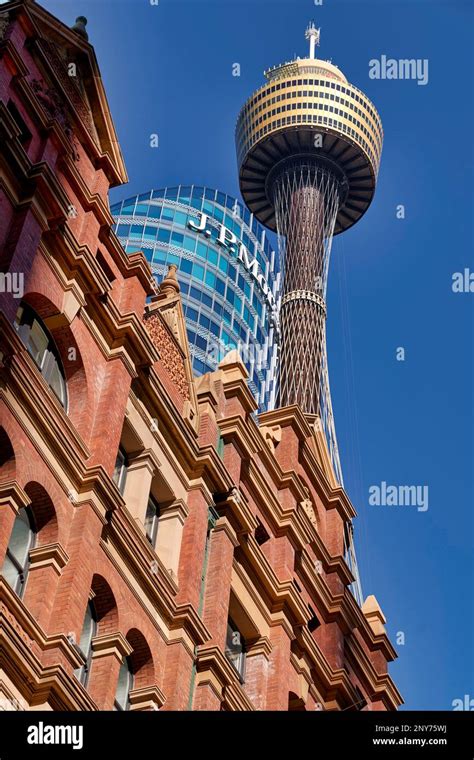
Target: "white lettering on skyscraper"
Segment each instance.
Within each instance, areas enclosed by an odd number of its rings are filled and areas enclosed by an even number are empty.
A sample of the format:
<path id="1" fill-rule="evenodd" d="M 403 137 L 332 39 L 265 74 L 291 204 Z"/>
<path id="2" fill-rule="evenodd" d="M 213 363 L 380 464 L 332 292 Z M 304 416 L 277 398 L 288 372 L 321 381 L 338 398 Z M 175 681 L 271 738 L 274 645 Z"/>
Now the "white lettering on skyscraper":
<path id="1" fill-rule="evenodd" d="M 227 249 L 232 254 L 236 255 L 237 260 L 241 263 L 253 278 L 266 298 L 272 310 L 275 308 L 275 300 L 274 295 L 261 270 L 260 265 L 256 257 L 251 255 L 247 248 L 237 237 L 233 232 L 222 224 L 218 224 L 218 231 L 217 244 Z M 208 215 L 200 212 L 200 218 L 197 222 L 193 220 L 188 220 L 188 226 L 192 231 L 204 233 L 208 236 L 212 233 L 207 227 Z"/>

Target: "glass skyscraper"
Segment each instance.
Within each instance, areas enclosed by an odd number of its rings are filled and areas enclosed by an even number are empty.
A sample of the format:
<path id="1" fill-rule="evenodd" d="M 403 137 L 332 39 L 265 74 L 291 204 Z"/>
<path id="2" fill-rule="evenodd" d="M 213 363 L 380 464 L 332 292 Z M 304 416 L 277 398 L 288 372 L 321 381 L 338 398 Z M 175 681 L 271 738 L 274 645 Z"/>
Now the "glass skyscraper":
<path id="1" fill-rule="evenodd" d="M 225 354 L 233 348 L 237 348 L 249 372 L 249 384 L 261 411 L 273 408 L 275 400 L 278 333 L 276 318 L 279 294 L 280 276 L 277 256 L 264 229 L 242 203 L 229 195 L 207 187 L 182 185 L 152 191 L 129 198 L 110 207 L 116 223 L 114 228 L 126 252 L 143 251 L 157 279 L 162 279 L 170 264 L 177 265 L 194 373 L 201 374 L 215 369 Z"/>

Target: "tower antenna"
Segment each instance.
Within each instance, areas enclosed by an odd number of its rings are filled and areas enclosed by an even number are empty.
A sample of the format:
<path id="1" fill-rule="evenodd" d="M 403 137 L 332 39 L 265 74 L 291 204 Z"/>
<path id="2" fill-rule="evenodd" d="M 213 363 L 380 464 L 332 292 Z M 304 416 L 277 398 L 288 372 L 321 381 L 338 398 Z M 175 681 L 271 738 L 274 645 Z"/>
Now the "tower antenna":
<path id="1" fill-rule="evenodd" d="M 310 41 L 310 52 L 309 59 L 315 59 L 315 49 L 320 43 L 320 28 L 315 27 L 314 21 L 310 21 L 310 22 L 305 32 L 305 38 Z"/>

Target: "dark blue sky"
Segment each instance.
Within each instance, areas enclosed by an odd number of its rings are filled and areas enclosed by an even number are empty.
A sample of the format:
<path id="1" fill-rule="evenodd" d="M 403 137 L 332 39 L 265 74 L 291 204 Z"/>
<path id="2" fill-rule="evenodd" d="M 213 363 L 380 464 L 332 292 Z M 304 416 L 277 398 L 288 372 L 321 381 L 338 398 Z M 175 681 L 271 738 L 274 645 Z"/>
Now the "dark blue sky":
<path id="1" fill-rule="evenodd" d="M 78 14 L 87 15 L 90 40 L 95 47 L 130 178 L 129 186 L 112 191 L 111 202 L 158 186 L 201 183 L 239 195 L 233 138 L 236 115 L 245 98 L 263 83 L 263 69 L 307 52 L 304 30 L 311 17 L 322 30 L 318 55 L 338 65 L 350 81 L 371 97 L 381 115 L 386 134 L 375 202 L 357 226 L 334 241 L 328 293 L 328 344 L 331 387 L 346 487 L 359 514 L 355 529 L 364 593 L 375 593 L 388 620 L 388 631 L 394 643 L 399 630 L 406 636 L 391 671 L 409 709 L 451 709 L 453 700 L 474 693 L 472 641 L 473 637 L 473 372 L 472 357 L 474 293 L 452 293 L 452 273 L 474 267 L 472 212 L 472 2 L 324 0 L 322 7 L 309 0 L 221 0 L 217 2 L 162 0 L 154 7 L 146 0 L 42 0 L 46 8 L 70 25 Z M 368 506 L 368 488 L 384 481 L 389 484 L 429 486 L 429 509 L 424 513 L 412 507 Z M 429 59 L 429 83 L 421 87 L 414 81 L 369 79 L 369 59 L 381 57 Z M 150 133 L 159 133 L 160 148 L 149 148 Z M 396 205 L 405 205 L 405 219 L 396 219 Z M 396 347 L 405 348 L 405 362 L 396 361 Z M 241 65 L 241 77 L 232 77 L 232 63 Z"/>

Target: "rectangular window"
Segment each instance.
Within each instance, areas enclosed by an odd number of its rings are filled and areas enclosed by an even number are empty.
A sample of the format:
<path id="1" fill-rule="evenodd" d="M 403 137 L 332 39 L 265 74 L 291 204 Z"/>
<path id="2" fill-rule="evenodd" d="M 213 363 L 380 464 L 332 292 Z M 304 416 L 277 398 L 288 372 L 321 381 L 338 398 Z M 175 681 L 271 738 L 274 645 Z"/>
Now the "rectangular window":
<path id="1" fill-rule="evenodd" d="M 127 456 L 124 450 L 120 447 L 117 454 L 114 470 L 113 476 L 112 478 L 119 490 L 121 494 L 123 494 L 125 485 L 128 463 Z"/>
<path id="2" fill-rule="evenodd" d="M 196 346 L 204 351 L 208 350 L 207 349 L 207 342 L 202 336 L 198 335 L 196 337 Z"/>
<path id="3" fill-rule="evenodd" d="M 217 266 L 218 262 L 218 253 L 211 248 L 209 246 L 207 258 L 209 262 L 216 266 Z"/>
<path id="4" fill-rule="evenodd" d="M 200 258 L 207 259 L 207 253 L 208 249 L 206 245 L 203 243 L 199 242 L 197 246 L 196 252 L 197 254 Z"/>
<path id="5" fill-rule="evenodd" d="M 199 322 L 202 327 L 208 330 L 210 325 L 210 320 L 208 317 L 201 313 L 199 317 Z"/>
<path id="6" fill-rule="evenodd" d="M 159 509 L 157 504 L 151 496 L 149 497 L 145 519 L 145 529 L 146 537 L 153 547 L 155 546 L 157 531 L 158 531 Z"/>
<path id="7" fill-rule="evenodd" d="M 182 272 L 189 274 L 192 272 L 192 261 L 184 258 L 182 258 L 181 261 L 179 269 Z"/>
<path id="8" fill-rule="evenodd" d="M 216 281 L 216 277 L 212 272 L 208 271 L 206 273 L 205 279 L 206 285 L 214 289 L 215 287 Z"/>
<path id="9" fill-rule="evenodd" d="M 162 220 L 169 221 L 173 221 L 174 215 L 174 210 L 167 207 L 163 207 L 162 212 Z"/>
<path id="10" fill-rule="evenodd" d="M 227 628 L 227 632 L 225 650 L 226 657 L 238 673 L 240 681 L 244 683 L 245 671 L 245 642 L 240 632 L 231 619 L 229 617 Z"/>
<path id="11" fill-rule="evenodd" d="M 204 281 L 204 271 L 205 273 L 204 267 L 201 266 L 195 263 L 193 266 L 192 272 L 194 277 L 198 278 L 199 280 Z"/>
<path id="12" fill-rule="evenodd" d="M 171 231 L 168 229 L 160 228 L 158 231 L 158 241 L 161 242 L 165 243 L 169 243 L 171 236 Z"/>
<path id="13" fill-rule="evenodd" d="M 180 246 L 183 244 L 184 237 L 183 234 L 173 231 L 171 237 L 171 242 L 173 245 Z"/>
<path id="14" fill-rule="evenodd" d="M 156 227 L 145 226 L 144 231 L 144 239 L 147 240 L 155 240 L 157 231 Z"/>
<path id="15" fill-rule="evenodd" d="M 159 219 L 161 215 L 161 206 L 151 205 L 150 206 L 148 214 L 148 217 L 154 219 Z"/>
<path id="16" fill-rule="evenodd" d="M 179 225 L 182 226 L 186 226 L 187 219 L 187 215 L 185 213 L 176 211 L 175 214 L 174 219 L 174 223 Z"/>

